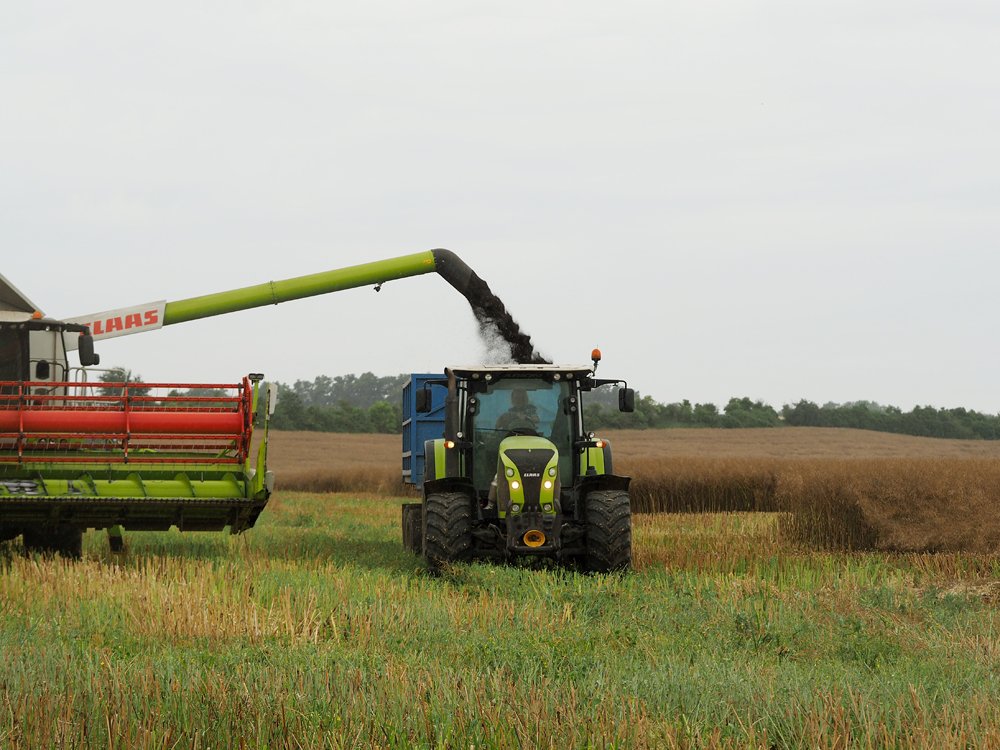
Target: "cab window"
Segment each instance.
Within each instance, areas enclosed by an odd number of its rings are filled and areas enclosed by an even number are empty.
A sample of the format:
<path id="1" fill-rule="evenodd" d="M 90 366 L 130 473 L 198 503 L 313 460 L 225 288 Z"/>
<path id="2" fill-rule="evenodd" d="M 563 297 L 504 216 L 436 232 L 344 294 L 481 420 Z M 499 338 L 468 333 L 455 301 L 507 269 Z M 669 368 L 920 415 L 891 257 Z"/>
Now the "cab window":
<path id="1" fill-rule="evenodd" d="M 23 379 L 23 338 L 18 330 L 7 328 L 0 328 L 0 381 L 14 381 Z"/>

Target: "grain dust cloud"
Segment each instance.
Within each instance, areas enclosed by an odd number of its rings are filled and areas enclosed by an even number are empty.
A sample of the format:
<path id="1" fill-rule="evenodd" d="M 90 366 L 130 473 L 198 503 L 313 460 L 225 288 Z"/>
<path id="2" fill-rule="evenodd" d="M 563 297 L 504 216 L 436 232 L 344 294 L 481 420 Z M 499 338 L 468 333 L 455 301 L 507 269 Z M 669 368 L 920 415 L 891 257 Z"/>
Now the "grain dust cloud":
<path id="1" fill-rule="evenodd" d="M 489 357 L 495 357 L 497 363 L 542 364 L 550 363 L 535 348 L 529 335 L 524 332 L 513 318 L 500 298 L 494 294 L 487 283 L 451 251 L 440 249 L 433 251 L 439 274 L 460 292 L 468 301 L 479 326 L 480 334 Z"/>

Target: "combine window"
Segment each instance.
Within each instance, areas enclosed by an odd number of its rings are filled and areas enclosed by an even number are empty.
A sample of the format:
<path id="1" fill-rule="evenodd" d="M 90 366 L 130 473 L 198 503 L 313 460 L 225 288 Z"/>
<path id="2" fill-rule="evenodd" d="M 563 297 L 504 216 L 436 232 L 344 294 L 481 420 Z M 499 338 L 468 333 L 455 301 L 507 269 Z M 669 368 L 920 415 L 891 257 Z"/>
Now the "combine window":
<path id="1" fill-rule="evenodd" d="M 14 381 L 24 379 L 23 366 L 24 360 L 23 339 L 19 330 L 8 328 L 0 328 L 0 381 Z"/>

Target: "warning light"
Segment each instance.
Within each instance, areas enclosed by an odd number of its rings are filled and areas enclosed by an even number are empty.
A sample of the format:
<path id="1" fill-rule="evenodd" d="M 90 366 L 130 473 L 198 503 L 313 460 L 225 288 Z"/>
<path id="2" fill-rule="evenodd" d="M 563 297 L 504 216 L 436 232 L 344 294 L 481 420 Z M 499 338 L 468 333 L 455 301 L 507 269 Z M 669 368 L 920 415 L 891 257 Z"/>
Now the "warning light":
<path id="1" fill-rule="evenodd" d="M 602 450 L 605 446 L 605 441 L 601 440 L 597 440 L 596 443 L 596 447 Z"/>
<path id="2" fill-rule="evenodd" d="M 37 320 L 41 319 L 43 316 L 42 312 L 35 310 L 32 315 L 32 319 Z"/>
<path id="3" fill-rule="evenodd" d="M 596 363 L 602 360 L 602 356 L 601 352 L 599 348 L 596 348 L 592 350 L 591 356 L 592 360 Z"/>
<path id="4" fill-rule="evenodd" d="M 455 448 L 455 442 L 450 440 L 446 440 L 448 441 L 445 441 L 445 446 L 447 449 L 451 449 Z"/>

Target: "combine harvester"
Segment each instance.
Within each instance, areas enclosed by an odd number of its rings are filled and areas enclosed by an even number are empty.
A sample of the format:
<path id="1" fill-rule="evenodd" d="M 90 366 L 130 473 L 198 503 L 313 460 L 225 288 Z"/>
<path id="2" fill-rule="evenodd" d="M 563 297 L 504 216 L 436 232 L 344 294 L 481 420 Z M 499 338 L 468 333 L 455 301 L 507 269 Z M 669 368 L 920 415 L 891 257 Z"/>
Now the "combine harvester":
<path id="1" fill-rule="evenodd" d="M 25 549 L 80 557 L 84 529 L 108 529 L 112 549 L 121 549 L 123 529 L 140 530 L 222 530 L 239 533 L 253 526 L 268 500 L 274 480 L 266 468 L 267 422 L 274 409 L 276 389 L 262 384 L 263 375 L 251 375 L 231 384 L 175 383 L 88 383 L 86 368 L 99 364 L 93 341 L 138 333 L 216 315 L 359 287 L 435 272 L 468 298 L 480 323 L 496 313 L 497 299 L 491 309 L 489 287 L 456 255 L 446 250 L 433 250 L 386 260 L 172 302 L 162 301 L 62 320 L 46 319 L 37 306 L 0 275 L 0 541 L 23 535 Z M 265 433 L 256 457 L 249 452 L 255 424 Z M 69 366 L 68 351 L 79 351 L 80 368 Z"/>

